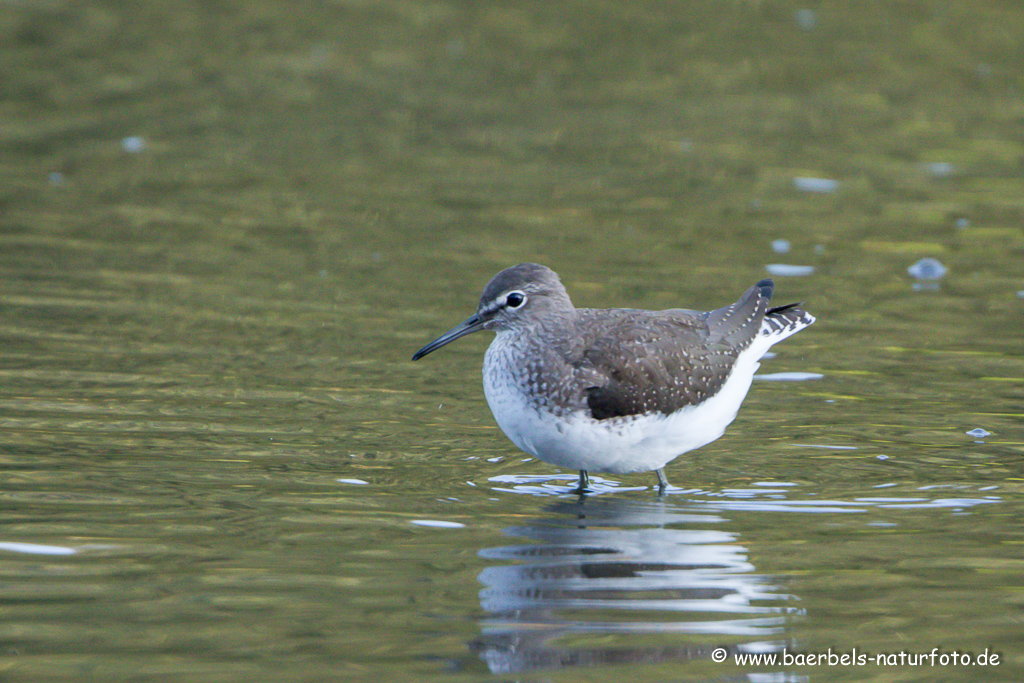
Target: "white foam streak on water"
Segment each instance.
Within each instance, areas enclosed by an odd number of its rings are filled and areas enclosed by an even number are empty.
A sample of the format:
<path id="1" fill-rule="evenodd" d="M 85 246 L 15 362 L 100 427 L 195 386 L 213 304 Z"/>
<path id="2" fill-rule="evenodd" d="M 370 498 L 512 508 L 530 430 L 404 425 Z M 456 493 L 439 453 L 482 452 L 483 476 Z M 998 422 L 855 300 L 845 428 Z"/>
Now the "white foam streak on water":
<path id="1" fill-rule="evenodd" d="M 754 381 L 802 381 L 822 379 L 824 375 L 819 373 L 801 372 L 780 372 L 778 373 L 759 374 L 754 376 Z"/>
<path id="2" fill-rule="evenodd" d="M 815 266 L 786 264 L 767 264 L 766 269 L 771 275 L 779 277 L 796 277 L 809 276 L 815 272 Z"/>
<path id="3" fill-rule="evenodd" d="M 19 542 L 0 542 L 0 549 L 5 551 L 29 554 L 50 555 L 69 555 L 76 554 L 78 551 L 72 548 Z"/>
<path id="4" fill-rule="evenodd" d="M 412 520 L 411 522 L 413 525 L 432 528 L 447 529 L 463 528 L 467 525 L 461 523 L 441 520 Z"/>

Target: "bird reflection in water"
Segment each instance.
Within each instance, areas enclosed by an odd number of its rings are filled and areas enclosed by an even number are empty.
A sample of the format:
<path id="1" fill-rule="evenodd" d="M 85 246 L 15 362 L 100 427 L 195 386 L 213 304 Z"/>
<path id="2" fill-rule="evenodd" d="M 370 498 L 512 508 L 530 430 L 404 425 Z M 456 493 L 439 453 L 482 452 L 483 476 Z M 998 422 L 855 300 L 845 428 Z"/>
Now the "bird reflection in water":
<path id="1" fill-rule="evenodd" d="M 711 661 L 711 651 L 722 646 L 731 653 L 781 651 L 788 618 L 801 610 L 792 607 L 793 596 L 777 593 L 770 577 L 757 574 L 735 532 L 707 529 L 727 520 L 716 515 L 693 511 L 667 501 L 641 502 L 609 498 L 582 498 L 578 501 L 560 501 L 549 508 L 551 514 L 530 524 L 507 529 L 505 534 L 531 542 L 482 550 L 480 556 L 500 562 L 480 573 L 482 607 L 490 616 L 481 623 L 482 636 L 472 645 L 494 674 L 623 663 Z"/>

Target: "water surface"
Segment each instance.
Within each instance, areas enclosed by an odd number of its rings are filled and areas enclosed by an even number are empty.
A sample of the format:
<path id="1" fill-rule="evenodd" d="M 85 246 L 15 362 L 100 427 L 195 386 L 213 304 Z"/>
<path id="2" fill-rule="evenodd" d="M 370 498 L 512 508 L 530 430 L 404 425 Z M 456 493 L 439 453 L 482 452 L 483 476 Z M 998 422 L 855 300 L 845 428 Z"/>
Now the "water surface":
<path id="1" fill-rule="evenodd" d="M 5 587 L 0 662 L 4 680 L 320 681 L 325 680 L 1015 680 L 1021 671 L 1022 343 L 1020 72 L 1024 12 L 1004 3 L 885 3 L 804 8 L 775 3 L 634 4 L 450 3 L 221 4 L 8 2 L 0 21 L 4 124 L 0 132 L 0 468 L 0 576 Z M 582 501 L 566 493 L 574 476 L 519 454 L 494 425 L 481 394 L 479 368 L 487 335 L 466 338 L 414 365 L 410 353 L 469 314 L 491 274 L 526 259 L 558 270 L 578 306 L 721 307 L 774 268 L 778 302 L 804 301 L 820 322 L 773 349 L 738 418 L 723 439 L 670 465 L 671 492 L 658 498 L 651 474 L 596 478 L 598 493 Z M 736 665 L 734 654 L 852 652 L 1000 654 L 998 667 Z M 907 268 L 933 257 L 947 270 L 939 279 L 917 279 Z"/>

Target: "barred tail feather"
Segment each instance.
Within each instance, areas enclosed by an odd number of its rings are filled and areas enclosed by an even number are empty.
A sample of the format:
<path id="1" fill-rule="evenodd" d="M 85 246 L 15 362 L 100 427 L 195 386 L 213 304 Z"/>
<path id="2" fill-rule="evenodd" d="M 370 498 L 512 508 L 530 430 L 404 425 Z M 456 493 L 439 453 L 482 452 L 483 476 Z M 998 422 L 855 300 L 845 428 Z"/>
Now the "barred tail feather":
<path id="1" fill-rule="evenodd" d="M 800 302 L 770 309 L 766 312 L 758 336 L 770 338 L 773 344 L 794 334 L 814 323 L 816 319 L 813 315 L 802 309 Z"/>

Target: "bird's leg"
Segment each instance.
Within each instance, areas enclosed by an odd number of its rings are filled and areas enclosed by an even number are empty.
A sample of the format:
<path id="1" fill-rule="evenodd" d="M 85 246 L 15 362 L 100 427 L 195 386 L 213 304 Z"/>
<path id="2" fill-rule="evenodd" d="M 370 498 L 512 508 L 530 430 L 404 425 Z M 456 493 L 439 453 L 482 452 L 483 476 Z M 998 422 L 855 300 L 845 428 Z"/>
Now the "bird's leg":
<path id="1" fill-rule="evenodd" d="M 658 485 L 659 493 L 664 493 L 665 489 L 670 485 L 664 473 L 663 469 L 660 468 L 655 470 L 657 475 L 658 481 Z"/>
<path id="2" fill-rule="evenodd" d="M 579 472 L 579 480 L 578 487 L 573 492 L 581 495 L 589 491 L 589 476 L 586 470 L 581 469 Z"/>

